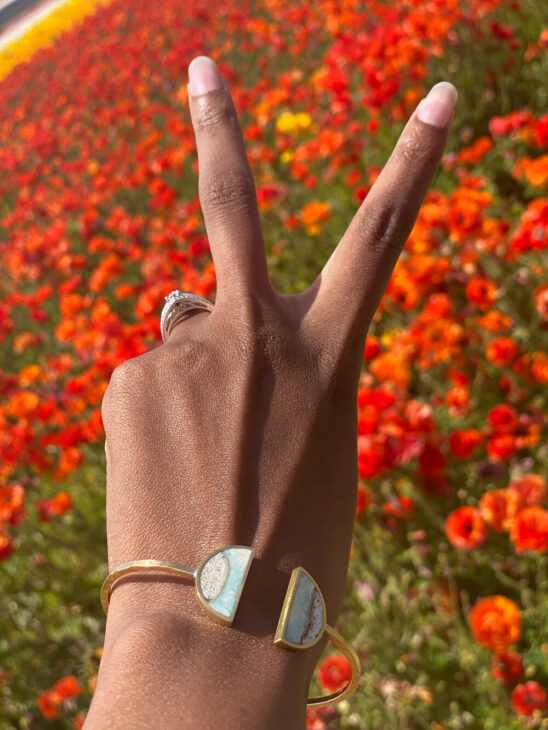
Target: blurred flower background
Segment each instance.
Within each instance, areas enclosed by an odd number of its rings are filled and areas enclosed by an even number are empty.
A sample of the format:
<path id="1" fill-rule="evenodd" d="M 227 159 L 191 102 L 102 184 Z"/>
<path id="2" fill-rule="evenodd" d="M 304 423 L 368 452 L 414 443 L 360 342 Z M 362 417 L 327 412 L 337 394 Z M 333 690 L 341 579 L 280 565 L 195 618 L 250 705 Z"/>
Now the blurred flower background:
<path id="1" fill-rule="evenodd" d="M 357 403 L 359 494 L 345 605 L 337 626 L 360 654 L 364 671 L 358 693 L 335 707 L 308 712 L 308 729 L 414 730 L 548 728 L 548 509 L 548 263 L 548 16 L 538 0 L 317 0 L 193 1 L 71 0 L 0 53 L 0 723 L 0 729 L 81 728 L 94 690 L 105 623 L 98 596 L 106 570 L 104 435 L 99 407 L 114 367 L 160 344 L 159 318 L 164 296 L 176 287 L 214 299 L 216 281 L 198 198 L 196 151 L 186 97 L 187 65 L 196 55 L 211 55 L 231 86 L 255 178 L 271 277 L 281 293 L 301 292 L 312 283 L 385 164 L 408 117 L 436 81 L 450 80 L 460 93 L 445 155 L 368 333 Z M 348 680 L 348 663 L 338 652 L 325 650 L 310 693 L 333 691 Z"/>

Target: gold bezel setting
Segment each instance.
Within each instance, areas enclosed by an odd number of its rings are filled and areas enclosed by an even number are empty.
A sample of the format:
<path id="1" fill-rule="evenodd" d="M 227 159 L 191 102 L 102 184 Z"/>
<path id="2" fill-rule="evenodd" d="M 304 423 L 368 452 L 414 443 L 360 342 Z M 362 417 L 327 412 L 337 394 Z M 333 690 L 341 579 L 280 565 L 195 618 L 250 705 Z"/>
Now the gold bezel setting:
<path id="1" fill-rule="evenodd" d="M 284 600 L 274 639 L 274 644 L 291 649 L 300 650 L 310 648 L 319 642 L 325 633 L 326 621 L 326 607 L 322 592 L 314 579 L 307 570 L 302 567 L 297 567 L 292 572 Z M 312 641 L 304 644 L 298 644 L 289 640 L 284 638 L 292 606 L 294 600 L 300 576 L 303 572 L 310 580 L 319 594 L 321 600 L 323 613 L 323 625 L 321 630 L 317 637 Z"/>

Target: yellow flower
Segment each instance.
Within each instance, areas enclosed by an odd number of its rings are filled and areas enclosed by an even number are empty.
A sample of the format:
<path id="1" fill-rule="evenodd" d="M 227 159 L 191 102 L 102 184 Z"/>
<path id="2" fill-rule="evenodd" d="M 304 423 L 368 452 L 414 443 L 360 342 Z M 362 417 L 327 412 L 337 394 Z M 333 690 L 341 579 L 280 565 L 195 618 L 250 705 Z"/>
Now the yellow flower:
<path id="1" fill-rule="evenodd" d="M 289 112 L 285 112 L 276 120 L 276 129 L 280 132 L 293 135 L 306 132 L 311 128 L 312 122 L 312 118 L 308 113 L 304 112 L 293 114 Z"/>
<path id="2" fill-rule="evenodd" d="M 293 159 L 294 155 L 295 154 L 293 150 L 286 150 L 281 153 L 280 158 L 281 162 L 284 163 L 289 163 Z"/>
<path id="3" fill-rule="evenodd" d="M 305 231 L 307 235 L 312 236 L 319 234 L 321 232 L 321 228 L 322 227 L 317 224 L 313 224 L 305 228 Z"/>
<path id="4" fill-rule="evenodd" d="M 308 130 L 312 123 L 312 118 L 308 113 L 302 112 L 295 115 L 296 124 L 298 131 L 303 132 Z"/>
<path id="5" fill-rule="evenodd" d="M 401 333 L 401 329 L 396 328 L 396 329 L 387 330 L 380 338 L 383 345 L 390 346 L 394 339 Z"/>
<path id="6" fill-rule="evenodd" d="M 276 123 L 276 127 L 277 131 L 291 134 L 295 131 L 296 127 L 296 120 L 295 115 L 288 112 L 283 114 L 277 119 Z"/>

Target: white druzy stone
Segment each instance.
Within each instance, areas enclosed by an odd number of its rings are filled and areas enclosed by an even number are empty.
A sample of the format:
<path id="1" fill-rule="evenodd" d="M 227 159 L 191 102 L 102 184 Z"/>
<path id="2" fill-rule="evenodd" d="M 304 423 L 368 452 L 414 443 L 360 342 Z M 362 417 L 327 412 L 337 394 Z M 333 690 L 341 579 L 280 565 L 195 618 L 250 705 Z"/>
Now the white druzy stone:
<path id="1" fill-rule="evenodd" d="M 302 644 L 307 644 L 313 641 L 318 637 L 322 630 L 324 625 L 324 613 L 321 598 L 317 590 L 314 590 L 312 603 L 310 608 L 308 629 L 302 639 Z"/>
<path id="2" fill-rule="evenodd" d="M 212 600 L 216 598 L 221 592 L 226 582 L 229 571 L 229 564 L 227 559 L 223 552 L 219 552 L 210 559 L 204 566 L 200 575 L 200 588 L 205 599 Z"/>

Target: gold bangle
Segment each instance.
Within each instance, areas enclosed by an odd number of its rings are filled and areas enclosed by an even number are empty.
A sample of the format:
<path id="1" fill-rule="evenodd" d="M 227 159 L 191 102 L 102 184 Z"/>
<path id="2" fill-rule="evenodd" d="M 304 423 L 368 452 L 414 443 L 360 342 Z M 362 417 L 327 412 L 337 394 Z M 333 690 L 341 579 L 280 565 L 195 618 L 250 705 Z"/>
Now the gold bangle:
<path id="1" fill-rule="evenodd" d="M 126 574 L 153 571 L 179 575 L 195 580 L 197 596 L 210 617 L 226 626 L 232 625 L 242 592 L 255 552 L 253 548 L 237 545 L 221 548 L 209 554 L 196 569 L 171 562 L 151 559 L 127 562 L 116 567 L 106 578 L 101 588 L 100 598 L 105 614 L 107 614 L 112 587 L 117 580 Z M 355 651 L 336 629 L 327 624 L 325 603 L 322 593 L 312 576 L 302 567 L 297 567 L 292 572 L 282 607 L 274 639 L 276 645 L 291 650 L 307 649 L 318 643 L 325 633 L 333 645 L 340 649 L 349 662 L 351 670 L 351 679 L 344 688 L 329 695 L 315 697 L 307 699 L 307 707 L 322 707 L 337 703 L 353 694 L 358 687 L 361 672 L 360 661 Z"/>

